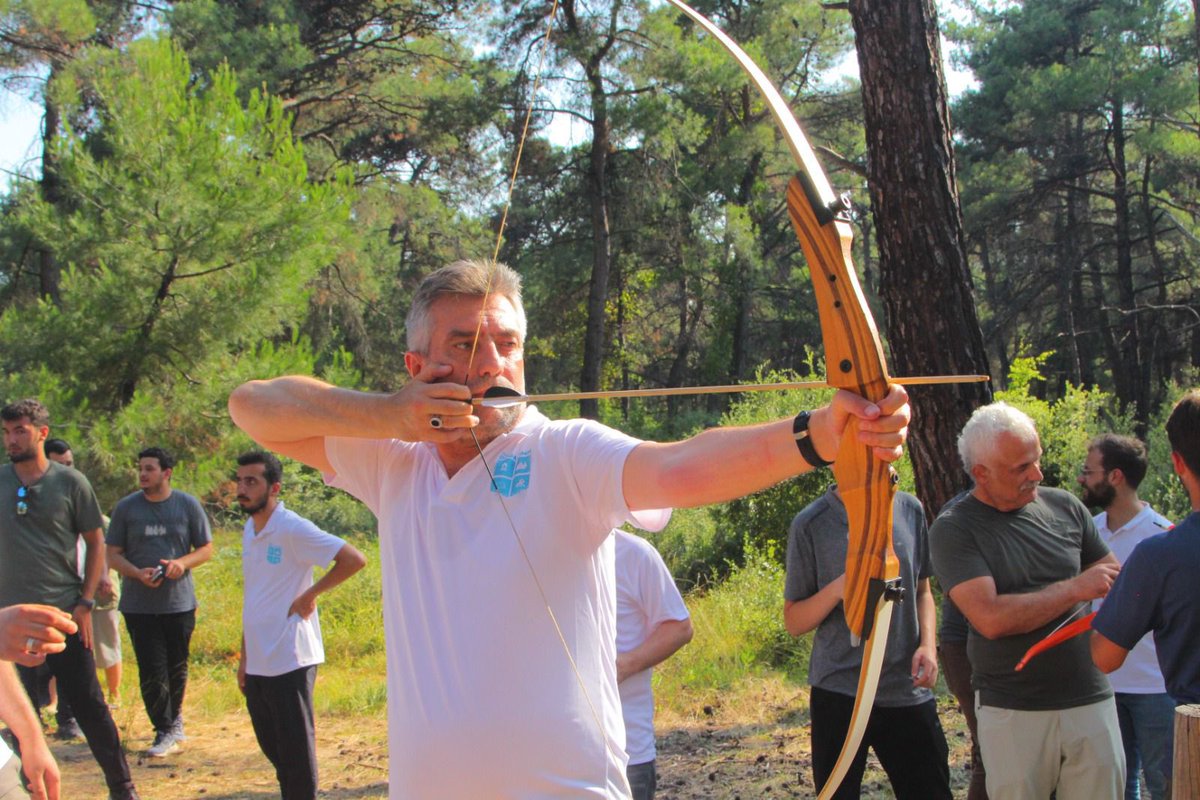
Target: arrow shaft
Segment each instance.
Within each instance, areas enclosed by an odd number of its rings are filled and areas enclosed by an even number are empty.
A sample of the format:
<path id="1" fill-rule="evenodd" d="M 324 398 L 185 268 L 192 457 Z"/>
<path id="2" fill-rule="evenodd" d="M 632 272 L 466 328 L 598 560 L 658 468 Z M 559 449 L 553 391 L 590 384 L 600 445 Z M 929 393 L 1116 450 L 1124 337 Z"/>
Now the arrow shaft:
<path id="1" fill-rule="evenodd" d="M 799 390 L 831 388 L 826 381 L 808 381 L 804 382 L 786 382 L 685 387 L 656 388 L 581 392 L 568 392 L 472 399 L 474 405 L 499 407 L 524 402 L 546 402 L 576 400 L 651 397 L 682 396 L 767 391 Z M 904 385 L 927 385 L 984 382 L 991 379 L 985 375 L 961 375 L 957 376 L 922 376 L 892 379 L 893 383 Z"/>

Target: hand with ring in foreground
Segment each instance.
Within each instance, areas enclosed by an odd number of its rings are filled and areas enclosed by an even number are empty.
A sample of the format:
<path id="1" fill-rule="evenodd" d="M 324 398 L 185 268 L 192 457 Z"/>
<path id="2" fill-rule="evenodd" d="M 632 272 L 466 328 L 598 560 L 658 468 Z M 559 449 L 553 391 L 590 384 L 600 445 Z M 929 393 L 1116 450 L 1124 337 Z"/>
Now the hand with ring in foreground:
<path id="1" fill-rule="evenodd" d="M 62 652 L 66 646 L 66 636 L 77 632 L 77 626 L 69 613 L 50 606 L 34 604 L 19 604 L 0 609 L 0 660 L 10 661 L 26 666 L 36 666 L 43 663 L 47 654 Z"/>

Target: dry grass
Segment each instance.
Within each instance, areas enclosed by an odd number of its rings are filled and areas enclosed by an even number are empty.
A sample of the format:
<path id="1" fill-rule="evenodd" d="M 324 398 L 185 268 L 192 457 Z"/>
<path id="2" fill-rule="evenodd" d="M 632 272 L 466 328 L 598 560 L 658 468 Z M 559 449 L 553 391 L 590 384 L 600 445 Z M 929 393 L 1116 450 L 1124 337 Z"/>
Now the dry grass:
<path id="1" fill-rule="evenodd" d="M 187 741 L 180 750 L 160 760 L 143 756 L 153 736 L 133 689 L 129 702 L 115 712 L 136 785 L 144 800 L 265 800 L 280 797 L 272 766 L 261 753 L 253 734 L 248 715 L 241 709 L 214 716 L 187 714 Z M 384 800 L 387 796 L 386 724 L 382 717 L 373 715 L 358 717 L 330 716 L 317 719 L 318 754 L 321 773 L 322 797 L 331 800 Z M 102 775 L 84 742 L 61 743 L 54 741 L 51 745 L 63 776 L 62 800 L 108 800 Z"/>
<path id="2" fill-rule="evenodd" d="M 754 798 L 813 798 L 807 725 L 807 690 L 776 676 L 748 679 L 728 690 L 685 693 L 662 705 L 656 724 L 659 732 L 659 800 L 750 800 Z M 147 800 L 264 800 L 279 797 L 272 769 L 259 750 L 244 709 L 188 715 L 189 740 L 183 749 L 162 760 L 138 756 L 150 743 L 149 730 L 133 689 L 127 689 L 128 702 L 116 713 L 140 793 Z M 373 800 L 387 797 L 386 729 L 382 715 L 327 715 L 317 717 L 322 797 L 331 800 Z M 61 744 L 52 743 L 64 776 L 63 800 L 106 800 L 102 777 L 83 743 Z M 952 700 L 941 699 L 941 716 L 950 743 L 952 779 L 956 796 L 965 796 L 968 747 L 963 721 Z M 874 757 L 870 758 L 862 797 L 881 799 L 893 796 Z"/>

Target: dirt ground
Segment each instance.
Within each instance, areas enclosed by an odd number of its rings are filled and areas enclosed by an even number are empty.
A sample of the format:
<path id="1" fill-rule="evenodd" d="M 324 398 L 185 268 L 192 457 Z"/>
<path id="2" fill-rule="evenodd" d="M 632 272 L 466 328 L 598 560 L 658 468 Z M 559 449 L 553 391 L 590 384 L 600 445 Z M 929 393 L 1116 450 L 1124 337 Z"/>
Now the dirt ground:
<path id="1" fill-rule="evenodd" d="M 659 800 L 754 800 L 758 798 L 813 798 L 807 725 L 802 694 L 765 689 L 759 702 L 739 701 L 735 710 L 716 700 L 700 703 L 689 713 L 659 715 Z M 188 721 L 188 740 L 180 751 L 158 760 L 140 755 L 151 742 L 142 718 L 125 708 L 117 716 L 139 791 L 144 800 L 262 800 L 279 797 L 272 769 L 257 747 L 246 712 L 235 711 L 217 719 Z M 318 742 L 321 771 L 321 797 L 330 800 L 381 800 L 387 796 L 387 767 L 385 722 L 379 718 L 318 718 Z M 85 744 L 51 742 L 63 775 L 63 800 L 106 800 L 102 777 Z M 952 701 L 942 701 L 941 714 L 951 752 L 951 774 L 956 796 L 965 795 L 968 744 L 962 719 Z M 891 798 L 888 782 L 871 756 L 862 796 L 869 798 Z"/>

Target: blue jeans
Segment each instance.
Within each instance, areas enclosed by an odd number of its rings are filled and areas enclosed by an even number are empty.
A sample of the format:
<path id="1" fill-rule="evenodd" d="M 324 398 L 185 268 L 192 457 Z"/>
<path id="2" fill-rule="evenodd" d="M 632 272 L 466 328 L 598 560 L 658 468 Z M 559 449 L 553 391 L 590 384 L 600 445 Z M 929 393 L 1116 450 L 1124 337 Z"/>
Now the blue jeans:
<path id="1" fill-rule="evenodd" d="M 1125 800 L 1140 800 L 1139 775 L 1144 772 L 1146 784 L 1152 800 L 1167 798 L 1171 782 L 1174 716 L 1175 703 L 1168 694 L 1139 694 L 1116 692 L 1115 697 L 1119 724 L 1126 761 L 1126 780 Z"/>

